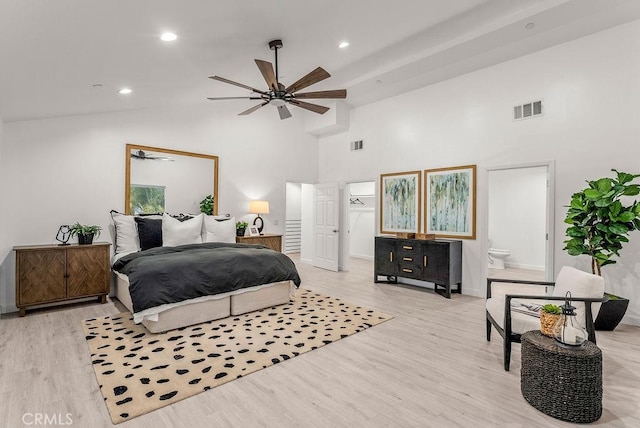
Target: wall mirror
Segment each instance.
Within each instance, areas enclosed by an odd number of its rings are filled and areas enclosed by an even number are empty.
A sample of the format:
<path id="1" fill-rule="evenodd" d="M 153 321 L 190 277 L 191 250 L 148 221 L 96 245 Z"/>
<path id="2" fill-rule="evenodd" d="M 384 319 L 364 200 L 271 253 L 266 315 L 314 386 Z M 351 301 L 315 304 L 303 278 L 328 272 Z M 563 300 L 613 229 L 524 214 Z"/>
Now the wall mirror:
<path id="1" fill-rule="evenodd" d="M 218 157 L 210 155 L 146 146 L 126 144 L 125 194 L 125 214 L 137 214 L 166 212 L 172 214 L 196 214 L 200 212 L 200 202 L 208 195 L 213 195 L 214 199 L 213 213 L 218 214 Z"/>

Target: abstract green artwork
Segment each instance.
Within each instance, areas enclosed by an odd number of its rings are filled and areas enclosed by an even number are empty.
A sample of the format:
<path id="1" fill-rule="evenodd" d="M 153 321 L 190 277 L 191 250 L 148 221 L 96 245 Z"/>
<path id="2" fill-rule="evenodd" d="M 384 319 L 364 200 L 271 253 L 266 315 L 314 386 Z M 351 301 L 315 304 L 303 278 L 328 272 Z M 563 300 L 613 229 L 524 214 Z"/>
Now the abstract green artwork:
<path id="1" fill-rule="evenodd" d="M 425 170 L 425 223 L 426 233 L 435 234 L 440 237 L 451 237 L 475 239 L 475 227 L 476 205 L 475 197 L 476 177 L 476 165 Z"/>
<path id="2" fill-rule="evenodd" d="M 380 182 L 380 233 L 414 232 L 419 232 L 421 198 L 421 171 L 386 174 L 382 174 Z"/>

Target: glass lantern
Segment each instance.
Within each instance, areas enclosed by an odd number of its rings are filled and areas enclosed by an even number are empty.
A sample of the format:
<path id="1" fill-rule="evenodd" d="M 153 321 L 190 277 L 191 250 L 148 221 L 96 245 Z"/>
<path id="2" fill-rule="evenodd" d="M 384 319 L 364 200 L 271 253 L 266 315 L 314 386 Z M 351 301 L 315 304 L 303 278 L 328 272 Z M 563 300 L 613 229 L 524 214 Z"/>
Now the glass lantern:
<path id="1" fill-rule="evenodd" d="M 562 314 L 554 326 L 553 333 L 555 340 L 564 346 L 571 347 L 580 347 L 588 338 L 588 333 L 586 329 L 578 319 L 575 312 L 576 307 L 571 305 L 571 293 L 567 291 L 565 302 L 565 304 L 560 306 L 562 310 Z"/>

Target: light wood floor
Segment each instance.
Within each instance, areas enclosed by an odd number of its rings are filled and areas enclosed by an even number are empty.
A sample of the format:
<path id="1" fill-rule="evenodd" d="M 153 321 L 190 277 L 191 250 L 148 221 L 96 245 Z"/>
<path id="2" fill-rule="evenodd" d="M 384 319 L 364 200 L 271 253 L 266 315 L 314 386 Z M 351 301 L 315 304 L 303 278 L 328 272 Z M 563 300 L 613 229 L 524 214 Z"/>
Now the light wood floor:
<path id="1" fill-rule="evenodd" d="M 432 292 L 405 286 L 374 284 L 372 262 L 353 258 L 350 272 L 334 273 L 298 263 L 304 287 L 383 311 L 394 316 L 392 320 L 322 348 L 119 425 L 124 427 L 546 427 L 574 426 L 546 416 L 529 405 L 520 394 L 520 346 L 515 344 L 510 373 L 502 369 L 502 345 L 496 333 L 492 342 L 485 341 L 484 299 L 455 294 L 450 301 Z M 65 308 L 34 311 L 21 318 L 9 315 L 0 321 L 0 426 L 18 427 L 33 420 L 29 414 L 70 415 L 74 427 L 109 427 L 111 423 L 93 372 L 81 327 L 82 319 L 121 312 L 122 306 L 110 300 L 106 305 L 88 303 Z M 640 327 L 621 325 L 613 332 L 598 332 L 598 344 L 603 352 L 604 378 L 603 417 L 594 424 L 609 427 L 640 427 Z"/>

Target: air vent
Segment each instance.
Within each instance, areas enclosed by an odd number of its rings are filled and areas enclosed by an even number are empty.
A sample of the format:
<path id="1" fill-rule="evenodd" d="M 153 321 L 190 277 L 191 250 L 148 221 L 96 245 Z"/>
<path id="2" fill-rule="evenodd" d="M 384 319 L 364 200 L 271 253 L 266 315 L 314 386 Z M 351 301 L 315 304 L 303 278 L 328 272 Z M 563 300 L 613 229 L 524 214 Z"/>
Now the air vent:
<path id="1" fill-rule="evenodd" d="M 363 150 L 363 140 L 358 140 L 350 143 L 351 151 Z"/>
<path id="2" fill-rule="evenodd" d="M 539 101 L 533 101 L 520 105 L 514 106 L 513 111 L 513 116 L 514 120 L 519 120 L 526 119 L 537 116 L 542 115 L 542 101 L 538 100 Z"/>

